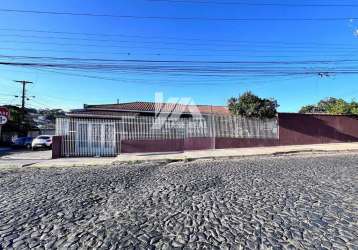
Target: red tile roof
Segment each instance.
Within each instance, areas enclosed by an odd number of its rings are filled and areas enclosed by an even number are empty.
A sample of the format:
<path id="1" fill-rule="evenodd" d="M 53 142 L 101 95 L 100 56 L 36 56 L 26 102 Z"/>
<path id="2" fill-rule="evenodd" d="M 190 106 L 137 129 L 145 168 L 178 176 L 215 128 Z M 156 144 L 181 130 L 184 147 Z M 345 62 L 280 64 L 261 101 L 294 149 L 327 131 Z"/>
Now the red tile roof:
<path id="1" fill-rule="evenodd" d="M 165 103 L 143 102 L 133 102 L 129 103 L 112 104 L 92 105 L 87 105 L 85 110 L 90 111 L 100 110 L 105 111 L 114 111 L 137 112 L 145 112 L 154 113 L 157 111 L 168 113 L 197 113 L 206 114 L 225 115 L 229 115 L 229 111 L 227 107 L 223 106 L 199 105 L 189 105 L 174 103 Z"/>

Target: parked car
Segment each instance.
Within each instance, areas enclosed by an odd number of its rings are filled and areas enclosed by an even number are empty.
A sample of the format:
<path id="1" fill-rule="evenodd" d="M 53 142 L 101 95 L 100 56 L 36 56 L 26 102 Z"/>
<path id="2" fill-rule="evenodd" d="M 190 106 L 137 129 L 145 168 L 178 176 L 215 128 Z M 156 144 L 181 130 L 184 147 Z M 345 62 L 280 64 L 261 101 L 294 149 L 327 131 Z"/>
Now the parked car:
<path id="1" fill-rule="evenodd" d="M 17 138 L 13 141 L 13 142 L 12 146 L 15 147 L 26 147 L 27 149 L 31 149 L 32 145 L 33 138 L 31 137 L 19 137 Z"/>
<path id="2" fill-rule="evenodd" d="M 39 148 L 52 148 L 52 136 L 50 135 L 41 135 L 37 137 L 32 141 L 32 149 L 35 150 Z"/>

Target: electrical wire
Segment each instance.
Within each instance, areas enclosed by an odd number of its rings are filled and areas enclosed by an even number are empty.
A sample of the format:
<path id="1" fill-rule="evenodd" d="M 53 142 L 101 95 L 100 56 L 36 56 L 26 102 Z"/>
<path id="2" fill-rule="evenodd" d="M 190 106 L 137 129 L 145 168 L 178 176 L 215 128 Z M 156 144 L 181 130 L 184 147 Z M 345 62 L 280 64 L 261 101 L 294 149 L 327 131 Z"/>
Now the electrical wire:
<path id="1" fill-rule="evenodd" d="M 44 57 L 34 56 L 12 55 L 1 55 L 0 53 L 0 57 L 17 59 L 46 60 L 65 61 L 63 60 L 80 62 L 89 61 L 111 62 L 128 63 L 170 63 L 193 64 L 204 64 L 202 63 L 209 64 L 302 64 L 306 65 L 310 63 L 311 64 L 335 63 L 350 62 L 358 62 L 358 59 L 351 59 L 329 60 L 313 60 L 279 61 L 232 61 L 234 60 L 226 61 L 219 61 L 197 60 L 155 60 L 133 59 L 113 59 L 91 58 L 87 58 L 65 57 Z"/>
<path id="2" fill-rule="evenodd" d="M 304 42 L 300 42 L 270 41 L 265 41 L 259 40 L 261 41 L 249 40 L 232 40 L 203 38 L 174 37 L 160 36 L 151 36 L 120 34 L 97 33 L 79 32 L 75 32 L 52 30 L 25 29 L 0 28 L 0 30 L 5 31 L 10 31 L 19 32 L 22 34 L 25 32 L 37 33 L 54 34 L 78 35 L 83 36 L 87 36 L 110 37 L 117 37 L 138 38 L 142 38 L 147 40 L 150 39 L 166 39 L 178 41 L 187 41 L 212 42 L 231 43 L 235 44 L 242 43 L 251 44 L 249 45 L 256 44 L 263 44 L 286 45 L 306 45 L 329 46 L 344 46 L 348 44 L 324 43 L 313 41 Z M 353 45 L 352 43 L 348 45 Z"/>
<path id="3" fill-rule="evenodd" d="M 164 73 L 169 74 L 188 75 L 211 76 L 229 76 L 238 74 L 245 75 L 268 76 L 278 75 L 282 76 L 295 75 L 314 75 L 323 74 L 327 75 L 332 74 L 357 74 L 358 72 L 356 65 L 342 65 L 338 67 L 337 65 L 327 65 L 323 67 L 319 65 L 315 66 L 314 65 L 308 66 L 308 63 L 314 64 L 331 63 L 337 64 L 339 61 L 313 61 L 309 62 L 305 61 L 289 62 L 276 61 L 260 62 L 240 62 L 226 61 L 214 62 L 205 61 L 191 62 L 195 65 L 189 65 L 191 61 L 156 61 L 134 60 L 124 60 L 119 63 L 82 63 L 71 61 L 71 63 L 65 62 L 37 62 L 33 61 L 29 62 L 0 61 L 0 65 L 36 68 L 72 69 L 90 70 L 96 72 L 139 73 L 160 74 Z M 350 63 L 355 62 L 354 60 L 343 60 L 339 63 Z"/>
<path id="4" fill-rule="evenodd" d="M 68 43 L 44 42 L 30 41 L 26 41 L 8 40 L 6 41 L 0 41 L 0 43 L 23 44 L 29 44 L 33 45 L 36 44 L 43 45 L 62 46 L 60 47 L 73 46 L 82 48 L 86 47 L 97 48 L 97 49 L 102 48 L 105 50 L 110 48 L 125 49 L 147 49 L 161 51 L 161 50 L 186 51 L 206 51 L 206 52 L 210 51 L 211 53 L 216 52 L 239 53 L 242 55 L 252 55 L 252 53 L 258 53 L 262 54 L 267 53 L 274 53 L 277 55 L 281 55 L 285 53 L 292 52 L 296 52 L 301 54 L 307 53 L 310 55 L 332 55 L 332 48 L 326 48 L 322 47 L 317 49 L 312 48 L 292 49 L 279 48 L 275 49 L 240 49 L 242 48 L 234 49 L 227 49 L 205 48 L 196 48 L 192 47 L 188 48 L 163 47 L 145 46 L 133 46 L 111 45 L 88 44 Z M 357 49 L 353 48 L 350 49 L 346 48 L 336 48 L 337 52 L 345 52 L 348 54 L 354 54 L 358 52 L 358 47 Z M 161 55 L 161 52 L 154 53 L 152 54 Z M 131 52 L 127 52 L 127 55 L 131 55 Z"/>
<path id="5" fill-rule="evenodd" d="M 84 38 L 80 38 L 57 36 L 41 36 L 35 35 L 13 34 L 3 34 L 2 37 L 30 38 L 33 39 L 46 39 L 44 40 L 53 39 L 66 40 L 92 41 L 104 43 L 130 43 L 132 46 L 134 42 L 135 43 L 156 45 L 165 44 L 165 45 L 170 44 L 174 45 L 187 46 L 187 45 L 191 46 L 196 45 L 201 47 L 206 46 L 212 46 L 225 45 L 225 47 L 235 46 L 236 48 L 239 46 L 251 46 L 255 45 L 255 47 L 271 47 L 278 44 L 262 43 L 263 42 L 257 43 L 253 41 L 238 41 L 234 43 L 226 43 L 218 42 L 212 43 L 202 42 L 198 43 L 188 42 L 182 42 L 178 41 L 174 42 L 166 41 L 147 41 L 149 40 L 142 41 L 122 40 L 104 39 Z M 348 47 L 340 45 L 332 44 L 328 44 L 324 45 L 322 44 L 318 45 L 312 44 L 307 44 L 304 46 L 297 44 L 293 44 L 277 43 L 280 44 L 280 49 L 285 48 L 295 48 L 299 49 L 306 48 L 310 48 L 317 49 L 317 47 L 322 48 L 322 46 L 332 49 L 333 48 L 338 49 L 342 48 L 347 49 L 357 49 L 357 47 Z"/>
<path id="6" fill-rule="evenodd" d="M 293 3 L 281 3 L 265 2 L 259 3 L 247 2 L 243 2 L 221 1 L 200 1 L 202 0 L 197 1 L 187 0 L 148 0 L 146 1 L 153 2 L 160 2 L 175 3 L 194 4 L 198 4 L 202 5 L 205 4 L 226 5 L 230 5 L 251 6 L 256 6 L 263 7 L 267 6 L 274 7 L 358 7 L 358 4 L 343 4 L 333 3 L 335 4 L 329 3 L 308 3 L 310 4 L 304 3 L 295 4 Z"/>
<path id="7" fill-rule="evenodd" d="M 13 9 L 7 9 L 1 8 L 0 12 L 13 13 L 23 14 L 56 15 L 63 16 L 61 15 L 72 16 L 97 17 L 128 19 L 153 20 L 192 21 L 227 21 L 242 22 L 255 21 L 253 22 L 262 21 L 281 21 L 279 22 L 288 21 L 290 22 L 295 21 L 346 21 L 358 19 L 358 17 L 312 17 L 306 18 L 290 17 L 286 18 L 272 17 L 268 17 L 254 18 L 256 17 L 248 18 L 236 18 L 202 17 L 190 17 L 168 16 L 148 16 L 126 15 L 103 14 L 95 13 L 66 12 L 64 11 L 49 11 L 35 10 Z"/>

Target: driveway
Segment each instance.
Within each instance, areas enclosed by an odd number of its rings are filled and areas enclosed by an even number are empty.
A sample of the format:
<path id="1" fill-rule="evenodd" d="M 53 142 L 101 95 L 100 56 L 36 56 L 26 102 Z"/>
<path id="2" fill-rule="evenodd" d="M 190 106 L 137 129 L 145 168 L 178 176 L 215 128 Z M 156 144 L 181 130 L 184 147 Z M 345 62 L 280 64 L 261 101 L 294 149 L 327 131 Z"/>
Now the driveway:
<path id="1" fill-rule="evenodd" d="M 251 249 L 267 248 L 282 249 L 307 249 L 311 248 L 330 249 L 357 249 L 357 221 L 358 195 L 357 191 L 358 161 L 358 154 L 339 154 L 334 155 L 262 157 L 233 160 L 206 160 L 183 163 L 145 163 L 133 165 L 120 164 L 111 167 L 69 168 L 29 168 L 0 170 L 0 248 L 33 248 L 38 247 L 66 249 L 70 248 L 137 249 L 224 249 L 245 247 Z"/>
<path id="2" fill-rule="evenodd" d="M 0 168 L 15 167 L 19 167 L 31 165 L 37 163 L 38 163 L 51 159 L 52 154 L 51 150 L 41 150 L 37 151 L 25 150 L 16 150 L 9 148 L 1 151 L 0 154 Z M 3 154 L 1 154 L 2 151 Z"/>

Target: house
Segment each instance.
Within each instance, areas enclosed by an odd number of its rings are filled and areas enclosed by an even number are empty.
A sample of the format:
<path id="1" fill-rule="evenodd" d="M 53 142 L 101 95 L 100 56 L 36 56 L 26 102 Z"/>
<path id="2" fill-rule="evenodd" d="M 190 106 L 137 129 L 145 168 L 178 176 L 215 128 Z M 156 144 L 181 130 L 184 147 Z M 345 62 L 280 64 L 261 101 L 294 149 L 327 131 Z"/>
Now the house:
<path id="1" fill-rule="evenodd" d="M 280 113 L 272 119 L 263 119 L 238 116 L 231 116 L 229 111 L 225 106 L 189 105 L 167 103 L 137 102 L 126 103 L 95 105 L 86 105 L 81 109 L 73 110 L 66 114 L 66 118 L 58 118 L 56 122 L 56 133 L 59 137 L 55 152 L 55 157 L 102 156 L 114 156 L 121 153 L 166 152 L 205 149 L 215 149 L 264 146 L 342 142 L 352 142 L 358 140 L 358 116 L 345 116 Z M 158 117 L 158 112 L 165 115 Z"/>
<path id="2" fill-rule="evenodd" d="M 79 109 L 73 110 L 65 115 L 69 117 L 86 118 L 118 118 L 124 116 L 132 116 L 136 117 L 147 116 L 154 117 L 157 113 L 166 114 L 172 115 L 179 114 L 181 118 L 189 118 L 195 115 L 200 114 L 204 116 L 216 115 L 217 116 L 228 116 L 230 113 L 226 106 L 198 105 L 187 105 L 176 103 L 164 103 L 144 102 L 140 102 L 135 102 L 124 103 L 114 104 L 90 105 L 85 104 L 83 109 Z"/>
<path id="3" fill-rule="evenodd" d="M 58 145 L 56 157 L 71 156 L 113 156 L 121 153 L 140 152 L 161 152 L 218 148 L 223 144 L 229 147 L 235 144 L 237 139 L 244 138 L 243 143 L 255 145 L 276 141 L 278 136 L 277 119 L 265 119 L 249 118 L 231 115 L 227 107 L 223 106 L 199 105 L 188 105 L 177 103 L 132 102 L 128 103 L 93 105 L 86 105 L 81 109 L 77 109 L 67 113 L 65 118 L 59 118 L 56 122 L 56 135 L 60 136 L 61 141 Z"/>

